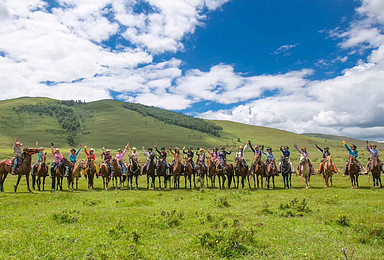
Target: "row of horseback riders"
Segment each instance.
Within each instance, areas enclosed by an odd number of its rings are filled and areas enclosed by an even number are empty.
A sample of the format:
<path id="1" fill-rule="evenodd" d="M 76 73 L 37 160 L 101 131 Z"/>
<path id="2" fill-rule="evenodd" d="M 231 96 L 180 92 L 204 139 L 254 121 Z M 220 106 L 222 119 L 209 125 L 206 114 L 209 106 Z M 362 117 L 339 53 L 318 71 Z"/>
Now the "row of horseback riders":
<path id="1" fill-rule="evenodd" d="M 240 161 L 248 171 L 248 165 L 244 156 L 246 150 L 249 146 L 254 155 L 261 158 L 263 154 L 266 156 L 266 165 L 271 164 L 275 166 L 275 158 L 271 148 L 269 146 L 264 153 L 264 146 L 255 145 L 253 147 L 250 140 L 244 146 L 240 146 L 236 152 L 235 161 Z M 186 155 L 186 160 L 191 163 L 196 171 L 198 163 L 202 163 L 207 171 L 206 157 L 205 148 L 199 148 L 194 152 L 192 147 L 183 147 L 182 153 Z M 182 162 L 183 157 L 179 148 L 175 147 L 173 150 L 171 146 L 167 149 L 174 156 L 171 166 L 167 163 L 167 152 L 164 146 L 159 149 L 155 144 L 155 150 L 159 156 L 159 163 L 163 163 L 167 169 L 171 172 L 176 161 Z M 212 152 L 208 149 L 208 153 L 215 164 L 222 167 L 226 164 L 227 158 L 232 152 L 232 147 L 228 153 L 223 145 L 219 151 L 217 147 L 214 147 Z M 124 159 L 127 149 L 129 150 L 133 159 L 138 163 L 139 154 L 136 147 L 130 148 L 128 143 L 123 151 L 120 148 L 114 158 L 118 161 L 122 168 L 123 174 L 126 174 L 127 169 L 124 163 Z M 13 166 L 12 174 L 17 174 L 18 161 L 22 153 L 21 147 L 23 144 L 19 142 L 17 136 L 13 146 L 15 156 L 12 160 Z M 53 176 L 55 168 L 63 158 L 59 148 L 54 148 L 54 144 L 51 142 L 51 150 L 54 160 L 51 166 L 51 175 Z M 372 158 L 378 158 L 379 155 L 376 144 L 371 144 L 369 148 L 367 140 L 366 147 L 370 154 L 370 159 L 367 164 L 365 173 L 369 173 Z M 358 153 L 356 145 L 353 144 L 349 147 L 343 140 L 343 144 L 349 153 L 355 160 L 359 167 L 359 171 L 363 173 L 363 167 L 357 159 Z M 103 147 L 101 157 L 103 161 L 108 167 L 110 173 L 113 174 L 111 163 L 112 157 L 110 149 Z M 302 159 L 307 159 L 309 164 L 311 173 L 315 174 L 314 168 L 309 159 L 309 155 L 305 146 L 300 149 L 295 143 L 294 147 L 300 154 Z M 320 164 L 318 173 L 321 174 L 323 170 L 323 166 L 327 157 L 331 155 L 328 147 L 321 148 L 316 144 L 316 148 L 322 153 L 323 157 Z M 143 175 L 147 170 L 148 162 L 157 157 L 152 148 L 148 148 L 146 152 L 142 146 L 143 153 L 148 158 L 143 168 Z M 38 149 L 38 160 L 33 166 L 32 175 L 36 170 L 36 168 L 42 160 L 44 154 L 44 148 L 40 147 L 36 141 L 36 149 Z M 78 155 L 82 148 L 82 144 L 78 149 L 70 149 L 69 160 L 72 164 L 76 163 Z M 290 155 L 289 147 L 281 144 L 280 149 L 284 158 L 291 164 L 291 169 L 295 169 L 289 159 Z M 92 148 L 88 150 L 86 145 L 83 150 L 89 159 L 96 161 L 95 150 Z M 348 161 L 344 169 L 344 176 L 348 175 Z M 301 160 L 297 168 L 300 175 L 301 173 Z M 333 164 L 334 173 L 338 172 L 337 167 Z M 195 154 L 197 156 L 196 165 L 193 160 Z M 98 166 L 94 163 L 97 174 L 99 170 Z M 278 168 L 281 173 L 281 165 L 279 164 Z M 70 166 L 68 174 L 72 173 Z M 382 166 L 382 162 L 378 160 L 378 163 Z"/>

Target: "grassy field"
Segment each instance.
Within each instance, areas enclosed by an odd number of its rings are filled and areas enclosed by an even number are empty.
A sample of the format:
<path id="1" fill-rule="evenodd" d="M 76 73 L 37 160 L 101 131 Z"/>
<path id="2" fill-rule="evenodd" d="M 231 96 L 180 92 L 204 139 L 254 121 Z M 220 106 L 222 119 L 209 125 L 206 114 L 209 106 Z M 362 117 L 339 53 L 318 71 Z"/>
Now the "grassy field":
<path id="1" fill-rule="evenodd" d="M 277 190 L 243 190 L 225 189 L 161 190 L 145 189 L 144 177 L 140 178 L 139 190 L 102 190 L 102 183 L 100 179 L 96 181 L 95 191 L 86 191 L 86 181 L 82 177 L 79 191 L 47 192 L 26 193 L 25 179 L 22 181 L 17 194 L 10 193 L 17 178 L 11 176 L 6 180 L 5 193 L 0 194 L 0 212 L 2 220 L 0 224 L 0 259 L 174 259 L 227 258 L 334 259 L 344 259 L 343 248 L 347 251 L 348 259 L 382 259 L 384 255 L 384 237 L 383 190 L 372 188 L 367 176 L 360 176 L 361 189 L 351 189 L 349 179 L 335 175 L 333 188 L 325 189 L 321 176 L 312 177 L 312 189 L 306 189 L 301 177 L 293 176 L 293 189 L 283 191 L 281 177 L 276 178 Z"/>

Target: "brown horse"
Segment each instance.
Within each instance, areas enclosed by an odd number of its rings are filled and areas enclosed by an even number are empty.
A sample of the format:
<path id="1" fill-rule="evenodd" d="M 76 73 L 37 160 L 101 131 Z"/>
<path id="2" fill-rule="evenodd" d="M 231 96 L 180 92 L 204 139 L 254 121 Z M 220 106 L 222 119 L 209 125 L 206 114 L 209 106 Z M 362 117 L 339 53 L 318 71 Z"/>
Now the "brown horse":
<path id="1" fill-rule="evenodd" d="M 204 188 L 205 184 L 204 181 L 205 177 L 207 174 L 207 170 L 205 166 L 204 162 L 199 161 L 197 164 L 197 173 L 199 180 L 200 184 L 200 188 Z"/>
<path id="2" fill-rule="evenodd" d="M 301 165 L 298 166 L 301 167 L 302 178 L 304 178 L 306 184 L 306 188 L 309 189 L 310 187 L 310 182 L 311 172 L 309 162 L 304 156 L 301 160 Z"/>
<path id="3" fill-rule="evenodd" d="M 62 186 L 64 175 L 65 177 L 66 166 L 72 166 L 73 168 L 73 164 L 66 158 L 63 158 L 56 166 L 54 173 L 55 173 L 53 181 L 53 190 L 57 189 L 58 191 L 59 187 L 62 192 Z M 56 180 L 56 188 L 54 184 Z"/>
<path id="4" fill-rule="evenodd" d="M 356 161 L 355 157 L 354 157 L 350 155 L 349 157 L 348 166 L 348 172 L 350 176 L 351 182 L 351 188 L 353 189 L 354 187 L 359 188 L 358 179 L 360 173 L 359 172 L 359 167 Z"/>
<path id="5" fill-rule="evenodd" d="M 141 173 L 141 167 L 138 161 L 132 156 L 130 156 L 129 159 L 130 164 L 129 165 L 127 169 L 128 182 L 128 186 L 130 182 L 130 188 L 132 191 L 132 187 L 133 177 L 135 177 L 136 181 L 136 189 L 138 189 L 138 178 Z"/>
<path id="6" fill-rule="evenodd" d="M 43 178 L 42 187 L 42 191 L 46 190 L 45 189 L 45 180 L 48 175 L 49 177 L 48 168 L 48 167 L 46 163 L 46 153 L 43 155 L 41 155 L 41 159 L 42 161 L 36 166 L 35 171 L 32 175 L 32 186 L 34 191 L 35 189 L 35 184 L 36 182 L 39 191 L 41 191 L 41 178 Z"/>
<path id="7" fill-rule="evenodd" d="M 211 157 L 207 157 L 208 169 L 208 174 L 207 174 L 209 178 L 211 181 L 211 188 L 215 188 L 216 169 L 216 166 L 214 162 L 213 162 Z M 207 185 L 208 187 L 208 182 Z"/>
<path id="8" fill-rule="evenodd" d="M 225 188 L 226 174 L 226 169 L 225 162 L 222 162 L 222 164 L 218 163 L 216 163 L 216 174 L 218 178 L 219 184 L 219 189 L 223 189 Z"/>
<path id="9" fill-rule="evenodd" d="M 83 160 L 79 160 L 81 161 L 76 162 L 72 169 L 72 171 L 70 175 L 70 180 L 68 184 L 68 189 L 71 189 L 72 192 L 74 189 L 74 184 L 76 179 L 76 190 L 78 190 L 78 182 L 80 177 L 83 170 L 85 170 L 85 163 Z"/>
<path id="10" fill-rule="evenodd" d="M 147 173 L 147 189 L 149 189 L 149 181 L 151 178 L 151 188 L 152 186 L 155 190 L 155 167 L 156 169 L 155 159 L 156 155 L 152 153 L 149 158 L 149 161 L 146 166 L 147 168 L 146 175 Z"/>
<path id="11" fill-rule="evenodd" d="M 260 154 L 255 154 L 253 164 L 252 162 L 250 173 L 254 180 L 254 188 L 256 188 L 255 182 L 255 178 L 257 181 L 257 187 L 259 190 L 260 186 L 260 182 L 261 180 L 261 188 L 263 188 L 263 179 L 265 176 L 265 166 L 259 155 Z M 260 181 L 259 182 L 259 178 L 260 176 Z M 256 178 L 255 177 L 256 175 Z"/>
<path id="12" fill-rule="evenodd" d="M 332 188 L 333 185 L 332 178 L 334 170 L 333 167 L 332 158 L 329 154 L 329 156 L 327 156 L 323 164 L 323 176 L 325 183 L 325 187 L 328 188 L 329 186 L 329 181 Z"/>
<path id="13" fill-rule="evenodd" d="M 265 172 L 266 176 L 266 188 L 269 189 L 270 187 L 270 181 L 272 177 L 272 185 L 274 190 L 275 188 L 275 184 L 274 180 L 275 176 L 278 176 L 278 170 L 275 161 L 273 160 L 274 161 L 270 161 L 266 166 Z"/>
<path id="14" fill-rule="evenodd" d="M 116 189 L 118 189 L 118 183 L 117 185 L 118 178 L 120 181 L 120 189 L 122 189 L 122 168 L 118 161 L 114 158 L 112 161 L 111 165 L 113 169 L 112 182 L 114 188 L 116 183 Z"/>
<path id="15" fill-rule="evenodd" d="M 379 160 L 377 156 L 373 156 L 370 165 L 370 171 L 372 172 L 373 182 L 373 186 L 376 187 L 376 186 L 382 188 L 381 177 L 382 167 Z"/>
<path id="16" fill-rule="evenodd" d="M 180 189 L 180 178 L 182 174 L 182 166 L 180 160 L 176 159 L 175 159 L 172 171 L 174 184 L 174 188 Z"/>
<path id="17" fill-rule="evenodd" d="M 108 185 L 111 178 L 110 175 L 110 171 L 108 166 L 107 163 L 104 163 L 99 166 L 99 175 L 102 177 L 103 181 L 103 189 L 108 190 Z"/>
<path id="18" fill-rule="evenodd" d="M 4 182 L 8 174 L 11 173 L 12 169 L 12 165 L 10 164 L 10 160 L 2 160 L 0 163 L 0 192 L 4 192 Z"/>
<path id="19" fill-rule="evenodd" d="M 241 178 L 242 189 L 244 189 L 245 181 L 246 176 L 248 178 L 249 188 L 250 188 L 249 178 L 248 171 L 244 163 L 243 159 L 237 158 L 235 158 L 235 175 L 237 179 L 237 183 L 235 180 L 234 182 L 235 188 L 239 189 L 239 186 L 240 176 Z"/>
<path id="20" fill-rule="evenodd" d="M 96 172 L 96 168 L 94 162 L 91 158 L 92 157 L 88 157 L 86 163 L 86 167 L 85 169 L 88 181 L 88 190 L 93 189 L 94 189 L 94 179 Z"/>
<path id="21" fill-rule="evenodd" d="M 189 180 L 190 188 L 191 190 L 192 186 L 192 177 L 193 175 L 194 187 L 195 189 L 196 187 L 194 171 L 194 168 L 192 162 L 186 158 L 184 160 L 184 170 L 185 184 L 185 188 L 187 188 L 187 179 Z"/>
<path id="22" fill-rule="evenodd" d="M 167 171 L 166 162 L 160 159 L 158 159 L 156 163 L 156 177 L 158 177 L 159 181 L 159 189 L 161 189 L 161 177 L 163 177 L 164 185 L 165 190 L 167 187 L 168 176 Z"/>

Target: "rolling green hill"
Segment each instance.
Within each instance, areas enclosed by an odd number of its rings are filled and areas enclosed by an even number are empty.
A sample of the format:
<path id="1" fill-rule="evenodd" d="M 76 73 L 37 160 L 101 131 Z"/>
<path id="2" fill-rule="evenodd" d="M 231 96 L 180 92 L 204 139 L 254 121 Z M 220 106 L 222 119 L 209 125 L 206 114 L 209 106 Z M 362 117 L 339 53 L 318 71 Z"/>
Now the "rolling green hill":
<path id="1" fill-rule="evenodd" d="M 294 161 L 300 156 L 293 149 L 294 142 L 301 146 L 308 146 L 313 162 L 319 161 L 321 155 L 314 146 L 316 142 L 321 147 L 326 145 L 330 147 L 336 161 L 344 161 L 346 154 L 345 148 L 341 144 L 340 137 L 317 135 L 300 135 L 285 131 L 270 128 L 246 125 L 227 121 L 213 121 L 219 128 L 219 136 L 171 124 L 141 113 L 125 108 L 123 102 L 108 100 L 103 100 L 89 103 L 67 102 L 60 102 L 56 100 L 45 98 L 19 98 L 0 102 L 0 157 L 3 158 L 12 156 L 12 142 L 17 135 L 25 146 L 34 146 L 34 142 L 38 140 L 41 146 L 47 147 L 54 141 L 55 146 L 65 148 L 64 153 L 69 146 L 68 141 L 69 130 L 63 127 L 63 122 L 59 123 L 60 118 L 54 113 L 37 111 L 37 105 L 49 108 L 53 106 L 61 106 L 72 110 L 75 117 L 80 123 L 80 127 L 75 133 L 73 142 L 77 147 L 80 143 L 95 148 L 97 153 L 103 146 L 113 149 L 122 147 L 129 142 L 131 146 L 144 147 L 152 146 L 156 143 L 160 146 L 186 146 L 210 148 L 223 145 L 234 148 L 245 144 L 247 140 L 251 140 L 253 144 L 261 144 L 272 147 L 276 155 L 280 156 L 278 149 L 281 143 L 290 146 Z M 347 142 L 352 142 L 359 146 L 363 156 L 367 157 L 368 152 L 362 152 L 363 142 L 358 140 L 348 139 Z M 246 154 L 247 159 L 253 157 L 249 149 Z M 166 110 L 164 114 L 170 113 Z"/>

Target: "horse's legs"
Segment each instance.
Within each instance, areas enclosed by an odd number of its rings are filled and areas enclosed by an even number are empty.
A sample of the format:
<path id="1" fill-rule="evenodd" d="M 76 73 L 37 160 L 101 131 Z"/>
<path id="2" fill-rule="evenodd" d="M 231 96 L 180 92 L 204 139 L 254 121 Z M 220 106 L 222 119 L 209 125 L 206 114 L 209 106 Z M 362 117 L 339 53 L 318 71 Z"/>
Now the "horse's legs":
<path id="1" fill-rule="evenodd" d="M 34 176 L 38 173 L 36 173 L 32 175 L 32 186 L 33 190 L 35 190 L 36 178 L 36 176 Z"/>
<path id="2" fill-rule="evenodd" d="M 273 174 L 272 179 L 273 185 L 273 189 L 275 189 L 275 181 L 274 180 L 275 176 Z"/>
<path id="3" fill-rule="evenodd" d="M 332 174 L 330 177 L 330 184 L 332 188 L 333 186 Z"/>
<path id="4" fill-rule="evenodd" d="M 356 184 L 357 188 L 359 188 L 358 177 L 358 175 L 356 175 Z"/>
<path id="5" fill-rule="evenodd" d="M 45 181 L 46 177 L 43 177 L 43 187 L 42 191 L 45 191 Z M 41 182 L 40 180 L 40 184 L 41 186 Z"/>
<path id="6" fill-rule="evenodd" d="M 380 174 L 382 173 L 379 173 L 378 180 L 379 184 L 378 182 L 378 187 L 380 182 L 380 188 L 382 188 L 381 178 Z"/>
<path id="7" fill-rule="evenodd" d="M 16 185 L 14 187 L 14 191 L 16 194 L 17 188 L 18 187 L 21 177 L 21 175 L 18 175 L 18 177 Z"/>
<path id="8" fill-rule="evenodd" d="M 290 172 L 289 175 L 289 185 L 290 183 L 289 187 L 292 188 L 292 172 Z"/>
<path id="9" fill-rule="evenodd" d="M 159 182 L 159 190 L 161 190 L 161 176 L 158 176 Z M 165 177 L 164 178 L 165 180 Z"/>

